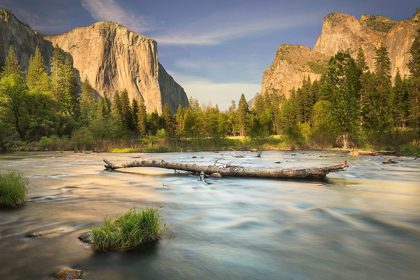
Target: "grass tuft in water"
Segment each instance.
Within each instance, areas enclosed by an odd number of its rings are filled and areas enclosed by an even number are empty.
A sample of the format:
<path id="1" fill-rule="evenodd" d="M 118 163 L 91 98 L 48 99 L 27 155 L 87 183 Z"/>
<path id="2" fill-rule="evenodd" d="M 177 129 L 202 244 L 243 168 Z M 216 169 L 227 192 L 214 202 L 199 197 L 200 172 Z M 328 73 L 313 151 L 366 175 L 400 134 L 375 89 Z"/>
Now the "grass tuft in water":
<path id="1" fill-rule="evenodd" d="M 103 227 L 92 229 L 91 234 L 93 243 L 92 246 L 93 250 L 98 251 L 105 251 L 119 249 L 132 249 L 138 245 L 151 241 L 158 240 L 163 235 L 164 226 L 161 222 L 157 209 L 153 208 L 147 208 L 142 210 L 138 210 L 134 207 L 123 215 L 113 220 L 105 218 Z"/>
<path id="2" fill-rule="evenodd" d="M 22 173 L 18 171 L 11 170 L 5 173 L 0 173 L 0 206 L 12 207 L 16 207 L 21 205 L 25 203 L 25 196 L 29 188 L 29 183 L 28 179 L 24 177 Z"/>

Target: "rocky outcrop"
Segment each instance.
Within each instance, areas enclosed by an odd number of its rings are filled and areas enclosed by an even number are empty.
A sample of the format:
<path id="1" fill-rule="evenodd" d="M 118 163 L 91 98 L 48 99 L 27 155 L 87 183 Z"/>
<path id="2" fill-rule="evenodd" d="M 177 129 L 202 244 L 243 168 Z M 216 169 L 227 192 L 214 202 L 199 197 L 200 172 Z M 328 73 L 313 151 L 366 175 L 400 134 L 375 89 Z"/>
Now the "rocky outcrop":
<path id="1" fill-rule="evenodd" d="M 57 45 L 67 53 L 72 55 L 79 84 L 87 76 L 97 94 L 102 96 L 106 93 L 111 100 L 115 92 L 127 89 L 130 99 L 144 100 L 148 113 L 156 110 L 161 114 L 164 103 L 168 103 L 172 113 L 175 113 L 179 105 L 186 106 L 188 101 L 185 91 L 165 70 L 158 60 L 157 44 L 154 40 L 136 33 L 116 23 L 110 22 L 99 22 L 87 27 L 79 27 L 65 33 L 57 35 L 46 35 L 42 36 L 25 24 L 21 22 L 9 11 L 2 9 L 0 13 L 0 30 L 2 35 L 0 39 L 0 61 L 3 61 L 11 44 L 15 47 L 19 59 L 24 68 L 27 67 L 30 55 L 34 54 L 36 46 L 39 46 L 44 57 L 48 62 L 54 45 Z"/>
<path id="2" fill-rule="evenodd" d="M 360 46 L 364 50 L 367 63 L 371 71 L 375 69 L 374 65 L 375 49 L 383 43 L 388 49 L 391 62 L 391 74 L 394 78 L 398 68 L 402 76 L 409 75 L 409 71 L 406 65 L 411 57 L 409 50 L 413 42 L 416 31 L 420 26 L 420 13 L 418 13 L 411 18 L 403 21 L 396 21 L 382 16 L 364 15 L 358 20 L 353 16 L 340 13 L 333 13 L 325 17 L 324 20 L 321 34 L 317 40 L 313 50 L 302 46 L 296 46 L 292 49 L 287 45 L 281 45 L 278 50 L 274 59 L 273 64 L 264 71 L 261 91 L 262 93 L 271 88 L 280 90 L 288 97 L 290 89 L 300 87 L 305 76 L 309 76 L 312 80 L 320 75 L 320 70 L 324 69 L 329 58 L 340 51 L 349 51 L 355 57 Z M 287 55 L 283 54 L 285 49 L 289 50 Z M 308 68 L 308 64 L 313 66 Z"/>
<path id="3" fill-rule="evenodd" d="M 295 45 L 281 45 L 277 51 L 272 65 L 265 70 L 264 72 L 261 91 L 262 94 L 272 91 L 273 89 L 278 90 L 288 96 L 291 89 L 300 87 L 304 78 L 309 76 L 312 81 L 320 78 L 323 72 L 325 72 L 327 61 L 325 60 L 325 56 L 313 51 L 309 48 L 305 46 Z"/>
<path id="4" fill-rule="evenodd" d="M 10 45 L 13 45 L 17 58 L 22 66 L 25 70 L 28 66 L 30 56 L 34 54 L 37 46 L 39 46 L 41 52 L 45 59 L 49 59 L 53 49 L 53 47 L 51 43 L 44 40 L 41 34 L 30 28 L 30 26 L 17 19 L 11 11 L 4 9 L 0 7 L 0 65 L 2 65 L 8 53 Z"/>
<path id="5" fill-rule="evenodd" d="M 107 94 L 112 98 L 116 90 L 121 91 L 127 88 L 130 99 L 144 100 L 148 112 L 156 110 L 161 113 L 164 103 L 168 103 L 172 112 L 176 112 L 179 104 L 186 106 L 188 102 L 185 92 L 162 67 L 158 61 L 157 44 L 154 40 L 136 33 L 116 23 L 110 22 L 99 22 L 89 26 L 76 28 L 66 33 L 52 36 L 43 37 L 72 55 L 74 59 L 74 66 L 78 71 L 81 79 L 87 76 L 93 87 L 100 95 Z"/>

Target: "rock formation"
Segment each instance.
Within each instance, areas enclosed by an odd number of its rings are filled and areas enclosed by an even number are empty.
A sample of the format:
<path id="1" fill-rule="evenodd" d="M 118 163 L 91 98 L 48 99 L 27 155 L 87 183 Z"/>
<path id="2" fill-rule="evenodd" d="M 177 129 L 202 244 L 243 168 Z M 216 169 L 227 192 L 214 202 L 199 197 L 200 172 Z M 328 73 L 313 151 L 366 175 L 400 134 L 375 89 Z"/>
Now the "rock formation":
<path id="1" fill-rule="evenodd" d="M 43 55 L 46 60 L 50 58 L 53 48 L 51 43 L 43 39 L 43 36 L 36 31 L 31 29 L 30 26 L 22 22 L 15 17 L 11 11 L 4 9 L 0 7 L 0 64 L 2 66 L 7 55 L 10 45 L 13 45 L 17 57 L 23 69 L 27 69 L 29 62 L 30 55 L 34 55 L 36 46 L 39 46 L 41 54 Z"/>
<path id="2" fill-rule="evenodd" d="M 97 94 L 102 95 L 107 94 L 111 100 L 116 90 L 121 91 L 127 88 L 130 99 L 144 100 L 148 113 L 156 110 L 161 114 L 164 103 L 168 103 L 172 113 L 176 112 L 179 104 L 186 106 L 188 101 L 185 91 L 165 70 L 158 60 L 157 44 L 154 40 L 136 33 L 116 23 L 110 22 L 99 22 L 87 27 L 79 27 L 59 35 L 46 35 L 42 36 L 25 24 L 21 22 L 9 11 L 0 9 L 0 30 L 2 35 L 0 39 L 0 61 L 3 61 L 11 44 L 14 46 L 22 66 L 27 67 L 29 56 L 35 52 L 35 47 L 39 46 L 44 57 L 48 62 L 53 46 L 57 45 L 67 53 L 72 55 L 79 84 L 87 76 Z"/>
<path id="3" fill-rule="evenodd" d="M 410 74 L 406 65 L 411 57 L 409 50 L 413 42 L 416 31 L 420 26 L 420 12 L 409 19 L 401 21 L 396 21 L 382 16 L 364 15 L 358 20 L 353 16 L 340 13 L 333 13 L 325 17 L 324 20 L 321 34 L 317 40 L 313 50 L 303 46 L 299 46 L 281 45 L 277 51 L 272 65 L 265 69 L 263 76 L 261 91 L 263 93 L 271 89 L 276 89 L 281 90 L 288 98 L 290 89 L 300 87 L 305 76 L 309 76 L 312 81 L 320 77 L 322 72 L 326 70 L 328 60 L 339 51 L 344 51 L 349 50 L 351 54 L 355 57 L 359 46 L 364 50 L 367 63 L 371 71 L 374 71 L 374 65 L 375 49 L 383 43 L 388 49 L 391 62 L 391 74 L 394 78 L 398 68 L 402 76 Z"/>

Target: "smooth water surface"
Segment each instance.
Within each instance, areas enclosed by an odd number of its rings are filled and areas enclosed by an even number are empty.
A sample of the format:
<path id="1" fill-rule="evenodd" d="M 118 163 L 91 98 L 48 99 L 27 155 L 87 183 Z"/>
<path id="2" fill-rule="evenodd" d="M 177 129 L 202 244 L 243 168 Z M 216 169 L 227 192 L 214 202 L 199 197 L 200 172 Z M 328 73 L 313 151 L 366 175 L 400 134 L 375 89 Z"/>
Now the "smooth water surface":
<path id="1" fill-rule="evenodd" d="M 0 170 L 15 169 L 22 170 L 32 183 L 26 205 L 15 209 L 0 209 L 0 279 L 49 279 L 64 266 L 84 270 L 84 279 L 420 279 L 420 160 L 413 157 L 398 157 L 398 164 L 383 165 L 381 156 L 352 158 L 343 153 L 321 152 L 263 152 L 262 158 L 258 158 L 252 153 L 241 159 L 234 158 L 228 153 L 108 154 L 55 153 L 57 152 L 0 154 Z M 117 164 L 146 158 L 206 165 L 213 164 L 217 158 L 224 158 L 224 162 L 251 168 L 299 168 L 327 166 L 348 160 L 350 166 L 346 171 L 330 173 L 325 181 L 271 180 L 240 178 L 209 178 L 204 182 L 198 181 L 198 176 L 166 170 L 150 168 L 135 168 L 109 172 L 103 169 L 103 157 Z M 77 236 L 93 227 L 102 225 L 104 217 L 114 218 L 133 207 L 156 206 L 168 228 L 162 240 L 135 251 L 93 252 L 89 246 L 79 241 Z M 47 230 L 61 228 L 62 232 L 38 238 L 25 238 L 27 232 Z"/>

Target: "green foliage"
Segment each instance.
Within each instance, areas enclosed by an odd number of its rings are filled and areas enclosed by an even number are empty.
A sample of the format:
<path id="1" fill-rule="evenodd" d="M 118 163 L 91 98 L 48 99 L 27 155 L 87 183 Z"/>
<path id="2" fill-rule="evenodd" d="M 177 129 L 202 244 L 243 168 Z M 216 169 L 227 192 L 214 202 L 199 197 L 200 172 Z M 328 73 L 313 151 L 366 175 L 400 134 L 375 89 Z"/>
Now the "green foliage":
<path id="1" fill-rule="evenodd" d="M 93 240 L 92 248 L 96 251 L 105 251 L 119 249 L 133 249 L 140 244 L 160 239 L 164 231 L 164 226 L 160 220 L 160 217 L 156 208 L 147 208 L 142 210 L 138 210 L 134 207 L 121 216 L 113 220 L 105 218 L 103 227 L 91 229 L 92 242 Z"/>
<path id="2" fill-rule="evenodd" d="M 28 179 L 24 177 L 22 173 L 18 171 L 11 170 L 5 173 L 0 173 L 0 206 L 13 207 L 19 206 L 25 203 L 25 196 L 28 191 L 29 183 Z"/>
<path id="3" fill-rule="evenodd" d="M 93 116 L 95 104 L 95 101 L 93 93 L 93 89 L 87 76 L 86 75 L 82 86 L 82 88 L 80 106 L 82 123 L 88 126 L 91 121 L 93 120 Z"/>
<path id="4" fill-rule="evenodd" d="M 72 134 L 71 141 L 77 150 L 83 150 L 92 149 L 94 142 L 94 138 L 92 132 L 86 127 L 81 127 Z"/>
<path id="5" fill-rule="evenodd" d="M 330 59 L 327 79 L 326 83 L 329 83 L 332 91 L 329 97 L 329 101 L 331 102 L 331 118 L 334 130 L 343 136 L 343 144 L 344 148 L 347 148 L 349 136 L 353 137 L 357 137 L 360 132 L 359 122 L 360 118 L 360 105 L 359 101 L 360 97 L 360 90 L 361 86 L 360 81 L 361 70 L 357 66 L 354 60 L 349 53 L 344 53 L 340 52 Z"/>
<path id="6" fill-rule="evenodd" d="M 326 74 L 327 68 L 322 61 L 315 61 L 309 60 L 308 62 L 307 60 L 307 65 L 310 67 L 311 71 L 317 74 L 324 75 Z"/>
<path id="7" fill-rule="evenodd" d="M 50 82 L 45 66 L 44 59 L 40 52 L 38 46 L 36 49 L 35 56 L 31 56 L 29 62 L 29 66 L 28 68 L 26 82 L 29 89 L 34 89 L 40 92 L 48 92 L 50 89 Z"/>
<path id="8" fill-rule="evenodd" d="M 10 45 L 7 57 L 6 57 L 4 65 L 2 68 L 2 72 L 0 76 L 0 78 L 5 77 L 12 75 L 22 75 L 21 71 L 20 66 L 17 59 L 16 54 L 12 45 Z"/>
<path id="9" fill-rule="evenodd" d="M 190 97 L 188 107 L 179 106 L 174 117 L 166 103 L 160 116 L 157 111 L 148 113 L 144 101 L 129 100 L 129 91 L 115 92 L 111 103 L 107 95 L 94 97 L 94 90 L 86 77 L 81 88 L 77 86 L 72 58 L 56 46 L 51 56 L 51 76 L 46 73 L 43 58 L 38 48 L 31 58 L 26 78 L 22 76 L 14 51 L 11 46 L 0 80 L 0 148 L 16 150 L 27 149 L 70 149 L 72 145 L 79 149 L 93 148 L 106 151 L 111 147 L 129 147 L 145 151 L 162 150 L 209 150 L 250 148 L 246 145 L 264 146 L 273 141 L 273 135 L 282 133 L 287 142 L 305 148 L 309 146 L 319 148 L 345 144 L 385 143 L 387 137 L 391 139 L 401 138 L 393 135 L 396 128 L 407 129 L 414 133 L 396 133 L 410 139 L 412 145 L 420 142 L 420 53 L 420 29 L 410 51 L 412 58 L 409 63 L 410 77 L 406 78 L 397 73 L 393 87 L 391 83 L 388 51 L 383 45 L 376 50 L 374 73 L 369 70 L 362 49 L 358 50 L 355 61 L 346 53 L 339 53 L 329 60 L 327 72 L 314 62 L 307 63 L 312 70 L 323 74 L 320 80 L 311 81 L 310 77 L 305 77 L 300 88 L 290 90 L 290 95 L 287 100 L 279 89 L 270 88 L 255 97 L 252 109 L 242 93 L 239 102 L 233 101 L 228 111 L 220 111 L 217 105 L 200 105 L 197 99 Z M 247 135 L 247 141 L 238 141 L 227 138 Z M 72 142 L 66 138 L 72 134 Z"/>
<path id="10" fill-rule="evenodd" d="M 0 106 L 2 107 L 1 114 L 2 121 L 12 125 L 19 136 L 19 140 L 24 140 L 26 135 L 26 130 L 28 126 L 28 109 L 26 105 L 31 102 L 28 97 L 28 89 L 25 84 L 23 77 L 17 74 L 11 74 L 2 78 L 0 82 Z"/>

